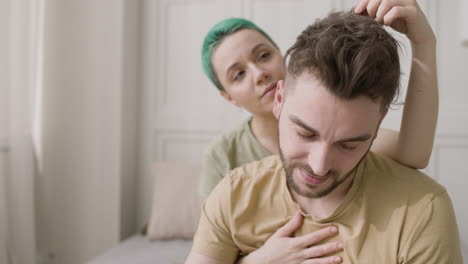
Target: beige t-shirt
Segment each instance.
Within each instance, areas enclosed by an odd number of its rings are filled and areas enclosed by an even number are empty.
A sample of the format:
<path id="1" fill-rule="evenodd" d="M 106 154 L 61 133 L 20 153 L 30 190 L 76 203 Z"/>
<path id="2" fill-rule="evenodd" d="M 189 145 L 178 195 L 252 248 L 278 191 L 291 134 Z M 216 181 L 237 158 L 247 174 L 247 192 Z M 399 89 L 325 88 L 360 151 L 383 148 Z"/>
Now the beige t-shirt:
<path id="1" fill-rule="evenodd" d="M 294 236 L 301 236 L 332 224 L 338 226 L 339 234 L 322 243 L 339 240 L 344 242 L 344 250 L 338 254 L 343 258 L 343 263 L 367 263 L 462 264 L 462 259 L 457 226 L 451 201 L 445 189 L 429 177 L 418 171 L 403 166 L 385 157 L 370 152 L 358 167 L 353 184 L 343 201 L 329 217 L 320 220 L 304 214 L 304 223 Z M 288 188 L 280 158 L 276 155 L 246 165 L 229 172 L 213 191 L 205 203 L 192 250 L 197 253 L 233 264 L 239 255 L 245 255 L 261 247 L 268 238 L 280 227 L 287 223 L 300 208 L 293 200 Z"/>
<path id="2" fill-rule="evenodd" d="M 251 131 L 250 125 L 252 118 L 246 120 L 239 126 L 233 130 L 222 135 L 213 141 L 207 149 L 204 155 L 203 165 L 200 177 L 199 192 L 202 197 L 206 198 L 214 188 L 224 177 L 228 171 L 250 162 L 259 160 L 272 155 L 272 154 L 261 145 Z"/>

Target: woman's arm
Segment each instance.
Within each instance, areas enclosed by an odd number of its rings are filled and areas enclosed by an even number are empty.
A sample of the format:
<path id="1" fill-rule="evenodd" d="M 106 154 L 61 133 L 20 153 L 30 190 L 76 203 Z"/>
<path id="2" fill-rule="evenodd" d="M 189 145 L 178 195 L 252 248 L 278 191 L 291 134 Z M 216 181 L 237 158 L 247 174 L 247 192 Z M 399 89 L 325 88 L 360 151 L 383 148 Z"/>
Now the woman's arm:
<path id="1" fill-rule="evenodd" d="M 419 169 L 425 168 L 429 161 L 433 146 L 438 114 L 438 91 L 436 61 L 436 38 L 426 18 L 415 1 L 409 0 L 396 10 L 394 6 L 387 10 L 386 6 L 382 8 L 383 3 L 375 10 L 367 10 L 369 15 L 403 33 L 410 39 L 412 47 L 412 65 L 400 129 L 399 133 L 391 130 L 381 129 L 371 149 L 376 152 L 384 154 L 402 164 Z M 368 0 L 359 2 L 358 6 L 366 7 L 370 5 Z"/>
<path id="2" fill-rule="evenodd" d="M 425 168 L 429 161 L 433 146 L 436 127 L 438 111 L 438 91 L 435 60 L 435 51 L 431 57 L 429 51 L 425 51 L 427 55 L 423 56 L 424 51 L 418 51 L 418 48 L 413 48 L 413 61 L 408 89 L 401 123 L 400 132 L 386 129 L 380 129 L 377 137 L 372 147 L 373 151 L 382 153 L 405 165 L 419 169 Z M 431 47 L 420 47 L 420 49 L 428 49 Z M 435 50 L 435 42 L 432 48 Z"/>

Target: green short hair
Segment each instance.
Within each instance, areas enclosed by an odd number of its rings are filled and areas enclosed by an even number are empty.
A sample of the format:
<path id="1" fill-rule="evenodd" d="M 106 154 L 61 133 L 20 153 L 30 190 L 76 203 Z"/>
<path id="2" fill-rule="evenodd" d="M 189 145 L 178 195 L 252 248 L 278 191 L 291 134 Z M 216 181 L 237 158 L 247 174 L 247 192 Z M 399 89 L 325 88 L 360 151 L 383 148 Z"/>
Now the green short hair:
<path id="1" fill-rule="evenodd" d="M 211 61 L 213 52 L 218 44 L 226 37 L 240 30 L 245 29 L 251 29 L 255 30 L 260 33 L 264 36 L 276 47 L 278 47 L 268 34 L 252 22 L 246 19 L 242 18 L 229 18 L 221 21 L 211 28 L 205 37 L 202 48 L 202 63 L 203 69 L 206 75 L 212 82 L 220 92 L 224 89 L 217 78 Z"/>

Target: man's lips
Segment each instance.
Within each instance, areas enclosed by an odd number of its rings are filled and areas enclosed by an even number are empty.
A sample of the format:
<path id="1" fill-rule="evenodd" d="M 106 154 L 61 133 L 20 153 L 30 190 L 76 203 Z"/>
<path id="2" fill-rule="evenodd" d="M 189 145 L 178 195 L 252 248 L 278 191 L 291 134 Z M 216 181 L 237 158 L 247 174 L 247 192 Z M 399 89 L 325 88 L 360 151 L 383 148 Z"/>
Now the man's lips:
<path id="1" fill-rule="evenodd" d="M 302 178 L 306 183 L 315 185 L 319 185 L 325 182 L 328 178 L 329 177 L 316 177 L 311 175 L 304 170 L 302 169 L 299 170 Z"/>
<path id="2" fill-rule="evenodd" d="M 275 92 L 276 90 L 277 84 L 275 83 L 271 85 L 266 89 L 265 90 L 261 97 L 263 97 L 267 95 L 271 95 L 270 94 Z"/>

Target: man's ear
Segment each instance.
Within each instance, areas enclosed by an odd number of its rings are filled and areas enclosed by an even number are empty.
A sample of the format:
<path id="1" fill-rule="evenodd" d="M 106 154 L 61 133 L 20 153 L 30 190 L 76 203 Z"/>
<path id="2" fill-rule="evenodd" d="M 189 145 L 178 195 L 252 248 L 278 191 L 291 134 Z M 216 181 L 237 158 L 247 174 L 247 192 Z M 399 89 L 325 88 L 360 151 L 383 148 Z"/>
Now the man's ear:
<path id="1" fill-rule="evenodd" d="M 380 131 L 380 127 L 383 120 L 388 112 L 388 109 L 385 109 L 382 113 L 378 124 L 377 129 L 374 136 L 374 141 L 376 137 L 377 139 L 378 133 Z"/>
<path id="2" fill-rule="evenodd" d="M 227 101 L 232 104 L 238 107 L 240 107 L 237 101 L 232 98 L 226 91 L 222 90 L 223 91 L 219 91 L 220 95 Z"/>
<path id="3" fill-rule="evenodd" d="M 276 92 L 275 94 L 273 108 L 273 113 L 275 117 L 279 120 L 279 118 L 282 108 L 284 102 L 285 90 L 285 85 L 284 80 L 279 80 L 277 84 Z"/>

